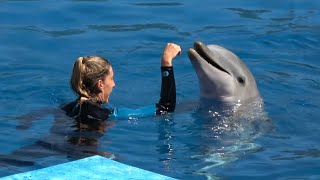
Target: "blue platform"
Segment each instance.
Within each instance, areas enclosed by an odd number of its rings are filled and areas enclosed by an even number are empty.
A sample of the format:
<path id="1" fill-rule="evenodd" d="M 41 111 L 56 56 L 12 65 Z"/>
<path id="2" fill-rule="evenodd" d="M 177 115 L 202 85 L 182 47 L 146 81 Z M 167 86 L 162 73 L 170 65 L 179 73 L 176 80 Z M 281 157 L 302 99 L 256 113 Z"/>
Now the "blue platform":
<path id="1" fill-rule="evenodd" d="M 1 178 L 1 180 L 54 180 L 73 179 L 93 179 L 97 180 L 104 179 L 112 180 L 127 179 L 144 179 L 171 180 L 175 180 L 172 178 L 141 169 L 120 163 L 100 156 L 93 156 L 75 161 L 57 165 L 41 169 L 13 175 Z"/>

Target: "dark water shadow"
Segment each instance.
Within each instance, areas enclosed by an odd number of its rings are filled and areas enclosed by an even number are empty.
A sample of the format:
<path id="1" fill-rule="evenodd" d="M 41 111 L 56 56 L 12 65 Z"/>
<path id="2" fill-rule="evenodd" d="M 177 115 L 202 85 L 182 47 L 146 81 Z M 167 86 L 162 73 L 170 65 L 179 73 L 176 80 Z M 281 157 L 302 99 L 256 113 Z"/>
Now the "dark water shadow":
<path id="1" fill-rule="evenodd" d="M 107 2 L 111 0 L 73 0 L 71 1 L 80 2 Z"/>
<path id="2" fill-rule="evenodd" d="M 269 13 L 273 11 L 267 10 L 251 10 L 240 8 L 225 8 L 228 10 L 232 11 L 236 13 L 241 17 L 243 18 L 254 19 L 263 19 L 260 16 L 265 13 Z"/>
<path id="3" fill-rule="evenodd" d="M 306 158 L 320 158 L 320 150 L 318 149 L 308 149 L 304 150 L 290 150 L 282 151 L 284 154 L 279 155 L 271 157 L 272 160 L 294 160 Z"/>
<path id="4" fill-rule="evenodd" d="M 37 124 L 43 124 L 36 121 L 41 121 L 43 116 L 47 116 L 48 114 L 52 114 L 54 118 L 53 124 L 47 136 L 39 136 L 35 142 L 21 147 L 9 153 L 0 155 L 0 163 L 5 167 L 12 167 L 20 169 L 26 167 L 30 170 L 42 168 L 54 165 L 61 163 L 61 159 L 69 161 L 80 159 L 94 155 L 98 155 L 113 159 L 114 155 L 111 153 L 99 150 L 99 140 L 106 132 L 110 128 L 115 124 L 111 121 L 93 121 L 89 123 L 83 123 L 68 117 L 61 109 L 48 108 L 46 109 L 42 109 L 36 112 L 33 112 L 17 117 L 17 121 L 21 123 L 16 127 L 19 133 L 27 132 L 30 130 L 39 130 Z M 56 157 L 55 160 L 48 161 L 47 159 L 53 158 Z M 24 140 L 28 142 L 28 139 Z"/>
<path id="5" fill-rule="evenodd" d="M 230 31 L 234 31 L 236 29 L 240 29 L 244 27 L 243 25 L 234 25 L 218 26 L 212 25 L 210 26 L 205 26 L 200 29 L 195 31 L 196 32 L 198 33 L 212 30 Z"/>
<path id="6" fill-rule="evenodd" d="M 139 6 L 153 7 L 157 7 L 168 6 L 166 7 L 175 6 L 180 6 L 184 5 L 182 3 L 172 2 L 168 2 L 166 3 L 131 3 L 132 5 Z"/>
<path id="7" fill-rule="evenodd" d="M 69 29 L 53 31 L 43 29 L 36 26 L 0 26 L 0 29 L 3 29 L 13 31 L 23 31 L 36 32 L 41 33 L 47 35 L 51 37 L 60 37 L 76 35 L 85 33 L 86 31 L 87 30 L 77 29 Z"/>
<path id="8" fill-rule="evenodd" d="M 161 23 L 150 23 L 146 24 L 140 24 L 122 25 L 88 25 L 88 29 L 97 30 L 97 31 L 114 32 L 129 32 L 142 31 L 150 29 L 166 30 L 173 31 L 177 33 L 182 36 L 191 36 L 191 34 L 187 32 L 181 32 L 174 26 L 169 24 Z"/>

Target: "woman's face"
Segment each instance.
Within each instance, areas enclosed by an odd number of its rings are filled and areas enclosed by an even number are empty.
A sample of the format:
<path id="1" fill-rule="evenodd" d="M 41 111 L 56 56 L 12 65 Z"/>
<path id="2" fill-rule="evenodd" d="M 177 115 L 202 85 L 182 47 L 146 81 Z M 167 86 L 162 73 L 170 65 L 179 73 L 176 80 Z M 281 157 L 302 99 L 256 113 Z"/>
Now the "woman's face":
<path id="1" fill-rule="evenodd" d="M 109 99 L 109 97 L 112 91 L 114 86 L 115 86 L 114 77 L 114 75 L 112 67 L 110 67 L 110 71 L 109 75 L 105 78 L 102 84 L 101 90 L 102 92 L 102 102 L 104 103 L 108 103 Z"/>

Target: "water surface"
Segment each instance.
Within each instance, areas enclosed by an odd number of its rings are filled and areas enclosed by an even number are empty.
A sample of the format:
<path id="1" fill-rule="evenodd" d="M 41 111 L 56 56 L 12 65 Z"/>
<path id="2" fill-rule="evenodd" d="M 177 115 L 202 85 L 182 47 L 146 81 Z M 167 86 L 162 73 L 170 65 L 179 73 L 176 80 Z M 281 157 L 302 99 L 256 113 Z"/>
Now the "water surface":
<path id="1" fill-rule="evenodd" d="M 226 179 L 276 179 L 320 179 L 319 158 L 320 156 L 319 137 L 320 77 L 319 51 L 320 27 L 320 3 L 316 1 L 287 0 L 283 1 L 229 1 L 225 2 L 213 1 L 122 1 L 100 0 L 92 1 L 80 0 L 55 2 L 51 1 L 15 1 L 0 1 L 0 87 L 2 95 L 0 99 L 0 147 L 0 177 L 70 161 L 92 155 L 89 153 L 81 153 L 81 149 L 90 148 L 120 162 L 179 179 L 204 179 L 215 177 Z M 77 57 L 85 55 L 100 55 L 109 59 L 114 67 L 116 86 L 110 100 L 114 106 L 136 108 L 156 103 L 159 97 L 160 83 L 159 62 L 163 47 L 168 42 L 175 42 L 182 46 L 184 53 L 174 61 L 177 89 L 177 109 L 188 109 L 188 111 L 179 111 L 169 116 L 122 120 L 111 123 L 100 139 L 91 146 L 68 141 L 65 135 L 73 131 L 71 122 L 54 109 L 75 98 L 68 85 L 73 62 Z M 244 133 L 231 136 L 220 136 L 209 131 L 213 124 L 206 124 L 206 120 L 197 110 L 199 89 L 197 79 L 186 53 L 196 39 L 209 44 L 218 44 L 227 48 L 239 55 L 251 70 L 256 79 L 263 100 L 266 113 L 273 126 L 273 130 L 263 133 L 263 127 L 256 132 L 253 128 L 244 129 Z M 21 124 L 17 117 L 31 113 L 33 121 L 29 125 Z M 35 118 L 43 112 L 41 118 Z"/>

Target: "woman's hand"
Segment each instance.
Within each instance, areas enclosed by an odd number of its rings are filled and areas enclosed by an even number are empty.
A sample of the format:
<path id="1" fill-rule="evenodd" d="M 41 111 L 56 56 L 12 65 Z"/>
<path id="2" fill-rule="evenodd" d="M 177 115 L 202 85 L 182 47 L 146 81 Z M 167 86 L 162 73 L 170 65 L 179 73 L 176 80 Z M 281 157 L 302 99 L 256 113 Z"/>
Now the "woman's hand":
<path id="1" fill-rule="evenodd" d="M 175 57 L 181 53 L 181 49 L 179 45 L 172 43 L 167 43 L 166 47 L 164 49 L 161 60 L 161 65 L 162 67 L 166 66 L 167 67 L 171 67 L 172 65 L 172 61 Z"/>

